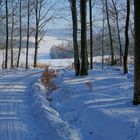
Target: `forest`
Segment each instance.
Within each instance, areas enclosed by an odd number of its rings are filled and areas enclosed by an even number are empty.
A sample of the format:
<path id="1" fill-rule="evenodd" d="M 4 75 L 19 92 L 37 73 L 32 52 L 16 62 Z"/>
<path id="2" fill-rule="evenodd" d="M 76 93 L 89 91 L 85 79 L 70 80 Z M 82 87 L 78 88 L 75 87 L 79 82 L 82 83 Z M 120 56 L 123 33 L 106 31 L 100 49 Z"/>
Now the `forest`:
<path id="1" fill-rule="evenodd" d="M 0 140 L 94 140 L 140 140 L 140 121 L 139 117 L 140 113 L 139 107 L 140 101 L 140 0 L 46 0 L 0 0 Z"/>

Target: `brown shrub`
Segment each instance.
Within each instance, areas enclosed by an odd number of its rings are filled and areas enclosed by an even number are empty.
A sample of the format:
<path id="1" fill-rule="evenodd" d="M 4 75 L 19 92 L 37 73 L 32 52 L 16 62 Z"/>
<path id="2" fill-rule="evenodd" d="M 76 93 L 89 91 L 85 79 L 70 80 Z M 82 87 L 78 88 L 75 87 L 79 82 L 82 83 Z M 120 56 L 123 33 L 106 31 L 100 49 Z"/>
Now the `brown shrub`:
<path id="1" fill-rule="evenodd" d="M 50 65 L 40 64 L 41 63 L 37 64 L 37 68 L 45 68 L 46 70 L 46 67 L 50 67 Z"/>
<path id="2" fill-rule="evenodd" d="M 56 74 L 55 70 L 51 70 L 49 69 L 49 65 L 47 65 L 44 72 L 43 72 L 41 77 L 41 81 L 47 90 L 52 90 L 50 91 L 58 89 L 57 88 L 57 86 L 53 83 L 52 79 L 56 77 L 57 76 L 57 72 Z"/>

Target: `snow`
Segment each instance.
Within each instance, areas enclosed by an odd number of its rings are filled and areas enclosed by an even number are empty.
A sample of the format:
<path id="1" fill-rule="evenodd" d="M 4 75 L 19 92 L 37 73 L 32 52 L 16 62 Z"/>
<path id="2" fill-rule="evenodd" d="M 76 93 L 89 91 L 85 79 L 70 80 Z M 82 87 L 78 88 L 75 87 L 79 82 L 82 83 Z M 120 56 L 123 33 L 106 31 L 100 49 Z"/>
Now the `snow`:
<path id="1" fill-rule="evenodd" d="M 73 59 L 60 59 L 54 60 L 50 59 L 50 48 L 53 46 L 67 41 L 63 40 L 59 40 L 58 38 L 46 36 L 40 43 L 38 61 L 41 64 L 49 64 L 54 69 L 59 69 L 59 74 L 57 78 L 53 79 L 54 82 L 58 88 L 51 92 L 46 90 L 40 81 L 42 69 L 31 69 L 27 70 L 23 69 L 7 70 L 0 70 L 0 140 L 72 140 L 140 140 L 140 106 L 132 106 L 133 90 L 133 86 L 134 70 L 133 65 L 129 65 L 129 74 L 124 75 L 121 67 L 117 66 L 113 67 L 107 66 L 102 70 L 100 65 L 97 64 L 101 62 L 101 57 L 94 57 L 94 70 L 89 71 L 89 76 L 74 77 L 74 71 L 65 68 L 73 63 Z M 29 48 L 29 62 L 31 66 L 33 63 L 34 48 Z M 26 50 L 22 48 L 21 63 L 25 64 L 25 54 Z M 2 65 L 2 61 L 4 57 L 0 54 L 0 65 Z M 34 42 L 34 38 L 31 36 L 30 41 Z"/>
<path id="2" fill-rule="evenodd" d="M 51 93 L 48 98 L 51 102 L 48 104 L 52 107 L 57 111 L 62 119 L 67 122 L 69 126 L 73 127 L 78 130 L 81 136 L 81 140 L 94 140 L 92 139 L 99 140 L 134 140 L 132 139 L 139 140 L 140 138 L 140 120 L 139 116 L 140 112 L 140 108 L 132 105 L 133 89 L 133 66 L 130 66 L 130 72 L 128 75 L 124 75 L 122 71 L 119 67 L 111 67 L 107 66 L 104 70 L 97 68 L 90 72 L 89 76 L 78 77 L 74 77 L 74 71 L 61 71 L 61 74 L 54 81 L 59 88 Z"/>
<path id="3" fill-rule="evenodd" d="M 47 138 L 51 140 L 51 139 L 53 140 L 57 139 L 58 140 L 79 140 L 81 139 L 78 130 L 74 129 L 73 127 L 69 126 L 69 124 L 61 118 L 58 112 L 53 108 L 51 106 L 49 102 L 46 98 L 46 92 L 43 86 L 42 87 L 39 83 L 34 86 L 34 96 L 33 94 L 34 107 L 37 111 L 40 116 L 40 119 L 45 121 L 46 123 L 46 130 L 45 128 L 47 135 L 48 133 Z"/>
<path id="4" fill-rule="evenodd" d="M 40 122 L 37 121 L 31 106 L 31 102 L 30 96 L 32 92 L 31 87 L 33 82 L 37 80 L 40 76 L 39 75 L 40 71 L 32 70 L 30 70 L 23 73 L 24 72 L 17 72 L 3 76 L 0 77 L 0 140 L 35 140 L 40 139 L 44 140 L 47 137 L 45 131 L 42 127 L 40 123 Z"/>
<path id="5" fill-rule="evenodd" d="M 63 43 L 68 43 L 68 41 L 64 39 L 63 40 L 61 39 L 56 38 L 58 37 L 45 36 L 44 37 L 41 41 L 39 45 L 38 52 L 38 64 L 46 64 L 56 66 L 56 67 L 59 66 L 65 67 L 65 66 L 69 65 L 69 59 L 65 59 L 65 60 L 62 59 L 54 60 L 50 58 L 50 51 L 51 47 L 55 46 L 60 45 Z M 32 48 L 29 48 L 29 65 L 32 66 L 33 66 L 34 58 L 34 47 L 30 47 Z M 26 48 L 22 48 L 21 53 L 20 61 L 20 65 L 25 65 L 25 61 L 26 61 L 25 57 L 26 52 Z M 0 50 L 0 66 L 2 66 L 2 62 L 5 60 L 4 51 L 5 50 Z M 14 61 L 16 61 L 18 56 L 17 51 L 18 53 L 18 49 L 15 48 L 14 51 Z M 34 37 L 30 37 L 30 42 L 34 43 L 35 42 L 35 38 Z M 22 37 L 23 41 L 26 41 L 26 37 Z M 10 55 L 10 49 L 9 51 L 9 57 Z M 71 59 L 70 61 L 72 62 L 73 60 Z M 10 60 L 9 58 L 9 62 L 10 64 Z"/>

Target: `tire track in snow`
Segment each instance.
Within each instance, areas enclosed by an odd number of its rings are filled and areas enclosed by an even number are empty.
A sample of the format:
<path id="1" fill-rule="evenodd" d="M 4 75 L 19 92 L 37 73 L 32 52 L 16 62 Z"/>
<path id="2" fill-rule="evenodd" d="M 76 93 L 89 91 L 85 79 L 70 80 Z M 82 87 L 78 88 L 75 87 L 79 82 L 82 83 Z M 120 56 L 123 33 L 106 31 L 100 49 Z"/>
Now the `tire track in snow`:
<path id="1" fill-rule="evenodd" d="M 11 82 L 9 77 L 3 77 L 2 83 L 0 80 L 0 84 L 5 86 L 1 86 L 0 89 L 0 140 L 46 140 L 47 137 L 42 129 L 40 125 L 38 125 L 38 123 L 33 115 L 32 110 L 31 110 L 29 101 L 27 101 L 28 96 L 27 92 L 31 92 L 31 91 L 30 87 L 29 87 L 36 77 L 32 77 L 35 75 L 37 75 L 42 72 L 33 72 L 29 74 L 26 74 L 20 77 L 16 78 L 13 78 L 13 76 Z M 9 81 L 10 81 L 8 84 L 5 83 Z"/>

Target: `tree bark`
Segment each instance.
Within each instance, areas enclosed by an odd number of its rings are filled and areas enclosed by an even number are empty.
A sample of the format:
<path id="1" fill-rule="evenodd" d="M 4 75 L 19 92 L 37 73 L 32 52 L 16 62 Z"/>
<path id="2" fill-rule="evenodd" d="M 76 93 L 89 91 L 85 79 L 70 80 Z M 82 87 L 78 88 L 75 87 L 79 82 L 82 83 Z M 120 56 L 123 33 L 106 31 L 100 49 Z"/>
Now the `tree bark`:
<path id="1" fill-rule="evenodd" d="M 125 45 L 124 58 L 123 56 L 124 63 L 123 61 L 124 65 L 124 74 L 127 73 L 128 73 L 128 63 L 127 65 L 128 61 L 128 55 L 129 41 L 129 27 L 130 13 L 130 0 L 127 0 L 127 15 L 126 20 L 125 33 Z"/>
<path id="2" fill-rule="evenodd" d="M 29 44 L 30 30 L 30 0 L 28 0 L 28 13 L 27 26 L 27 36 L 26 49 L 26 69 L 28 69 L 28 56 L 29 48 Z"/>
<path id="3" fill-rule="evenodd" d="M 93 28 L 92 15 L 92 0 L 89 0 L 89 6 L 90 20 L 90 69 L 93 69 Z"/>
<path id="4" fill-rule="evenodd" d="M 112 34 L 110 22 L 109 12 L 108 5 L 108 0 L 105 0 L 106 10 L 107 17 L 107 21 L 109 33 L 110 44 L 111 50 L 111 65 L 114 65 L 115 64 L 114 57 L 114 50 L 113 45 Z"/>
<path id="5" fill-rule="evenodd" d="M 81 75 L 88 75 L 88 64 L 87 49 L 87 36 L 86 21 L 86 4 L 87 0 L 80 0 L 80 6 L 81 20 Z"/>
<path id="6" fill-rule="evenodd" d="M 77 11 L 76 4 L 76 0 L 70 0 L 71 10 L 72 15 L 73 29 L 73 39 L 74 53 L 74 62 L 75 74 L 77 77 L 80 73 L 80 67 L 79 52 L 78 46 L 77 35 L 78 26 L 77 21 Z"/>
<path id="7" fill-rule="evenodd" d="M 6 14 L 6 44 L 5 57 L 5 69 L 7 69 L 8 65 L 8 55 L 9 41 L 9 32 L 8 21 L 9 23 L 8 19 L 9 21 L 8 17 L 9 13 L 8 12 L 8 0 L 5 0 L 5 4 Z"/>
<path id="8" fill-rule="evenodd" d="M 14 41 L 14 0 L 12 0 L 12 24 L 11 37 L 11 68 L 13 68 L 13 62 L 14 64 L 13 60 L 14 61 L 13 57 L 13 53 Z"/>
<path id="9" fill-rule="evenodd" d="M 134 93 L 133 104 L 135 105 L 140 104 L 140 0 L 134 0 L 135 14 L 134 18 L 135 20 L 135 40 L 134 55 Z"/>
<path id="10" fill-rule="evenodd" d="M 102 36 L 102 69 L 104 69 L 104 37 L 105 23 L 105 16 L 104 11 L 105 13 L 104 4 L 104 0 L 103 1 L 102 5 L 103 19 L 103 23 Z"/>
<path id="11" fill-rule="evenodd" d="M 22 41 L 22 0 L 20 0 L 20 16 L 19 17 L 20 25 L 19 29 L 20 27 L 19 31 L 20 30 L 19 43 L 19 49 L 17 63 L 17 67 L 19 67 L 20 55 L 21 55 Z"/>
<path id="12" fill-rule="evenodd" d="M 36 27 L 35 32 L 35 46 L 34 59 L 34 68 L 37 67 L 37 62 L 38 48 L 38 41 L 39 27 L 39 18 L 38 11 L 39 13 L 38 9 L 39 11 L 38 6 L 39 3 L 38 0 L 36 0 L 35 9 L 36 21 L 36 25 L 35 29 Z"/>
<path id="13" fill-rule="evenodd" d="M 120 64 L 122 64 L 122 60 L 123 54 L 122 46 L 120 32 L 119 19 L 119 15 L 117 14 L 119 14 L 115 3 L 114 0 L 112 0 L 113 5 L 115 12 L 116 16 L 115 20 L 116 20 L 117 29 L 118 37 L 119 44 L 120 54 Z"/>

